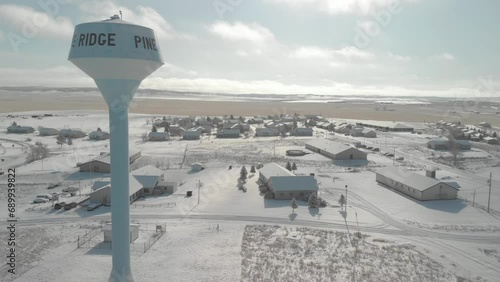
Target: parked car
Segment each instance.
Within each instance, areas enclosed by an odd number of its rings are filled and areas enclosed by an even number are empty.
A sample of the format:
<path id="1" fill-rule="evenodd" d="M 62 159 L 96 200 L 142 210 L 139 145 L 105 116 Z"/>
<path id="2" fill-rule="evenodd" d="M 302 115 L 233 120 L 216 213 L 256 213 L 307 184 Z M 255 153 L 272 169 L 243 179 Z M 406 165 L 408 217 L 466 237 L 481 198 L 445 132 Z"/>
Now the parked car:
<path id="1" fill-rule="evenodd" d="M 65 205 L 64 208 L 65 210 L 69 210 L 76 207 L 77 205 L 77 203 L 76 202 L 72 202 L 70 203 Z"/>
<path id="2" fill-rule="evenodd" d="M 363 144 L 359 147 L 364 148 L 368 147 L 364 144 Z"/>
<path id="3" fill-rule="evenodd" d="M 71 192 L 75 192 L 79 190 L 78 188 L 74 187 L 66 187 L 68 188 L 64 188 L 63 187 L 62 192 L 66 192 L 70 193 Z"/>
<path id="4" fill-rule="evenodd" d="M 60 186 L 60 183 L 49 183 L 47 189 L 52 189 L 57 187 Z"/>
<path id="5" fill-rule="evenodd" d="M 371 146 L 367 146 L 366 149 L 368 150 L 372 150 L 374 148 Z"/>
<path id="6" fill-rule="evenodd" d="M 52 199 L 52 195 L 48 194 L 39 194 L 41 195 L 37 195 L 36 198 L 42 198 L 48 200 L 46 201 L 51 201 Z"/>
<path id="7" fill-rule="evenodd" d="M 92 203 L 88 205 L 87 208 L 88 211 L 92 211 L 96 209 L 101 206 L 103 205 L 99 203 Z"/>
<path id="8" fill-rule="evenodd" d="M 394 159 L 400 161 L 404 160 L 404 157 L 399 156 L 401 157 L 397 157 Z"/>
<path id="9" fill-rule="evenodd" d="M 40 198 L 38 197 L 34 199 L 33 202 L 34 204 L 43 203 L 49 202 L 48 201 L 48 200 L 44 198 Z"/>
<path id="10" fill-rule="evenodd" d="M 59 202 L 61 203 L 57 203 L 54 205 L 54 209 L 58 210 L 62 208 L 66 205 L 65 202 Z"/>
<path id="11" fill-rule="evenodd" d="M 378 148 L 373 148 L 372 151 L 377 152 L 381 150 Z"/>
<path id="12" fill-rule="evenodd" d="M 388 153 L 387 156 L 390 157 L 394 157 L 394 154 L 392 153 Z"/>

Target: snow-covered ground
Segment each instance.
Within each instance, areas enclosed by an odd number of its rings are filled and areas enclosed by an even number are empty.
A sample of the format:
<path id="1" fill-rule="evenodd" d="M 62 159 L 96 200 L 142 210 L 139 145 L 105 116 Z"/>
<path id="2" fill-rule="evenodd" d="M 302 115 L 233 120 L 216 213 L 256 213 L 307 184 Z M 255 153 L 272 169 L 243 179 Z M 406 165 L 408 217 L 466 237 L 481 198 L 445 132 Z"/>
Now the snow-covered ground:
<path id="1" fill-rule="evenodd" d="M 145 230 L 158 223 L 167 223 L 167 232 L 145 253 L 131 256 L 136 281 L 250 281 L 271 276 L 280 264 L 315 265 L 314 270 L 297 273 L 295 268 L 287 268 L 282 277 L 296 277 L 313 272 L 312 281 L 329 271 L 327 260 L 336 258 L 345 268 L 336 272 L 337 281 L 351 280 L 348 275 L 365 276 L 365 281 L 374 281 L 384 273 L 398 277 L 419 277 L 424 281 L 449 281 L 459 277 L 474 280 L 496 281 L 500 274 L 500 222 L 498 213 L 488 213 L 461 200 L 417 202 L 376 183 L 374 170 L 395 164 L 418 170 L 431 166 L 439 168 L 437 178 L 458 182 L 462 187 L 458 195 L 471 200 L 474 189 L 476 203 L 485 206 L 488 192 L 486 180 L 489 175 L 485 170 L 493 171 L 493 187 L 498 187 L 495 173 L 498 167 L 491 165 L 498 160 L 495 154 L 475 148 L 461 155 L 461 170 L 437 159 L 440 155 L 447 157 L 447 152 L 434 152 L 425 147 L 425 143 L 435 136 L 430 128 L 420 135 L 407 133 L 380 133 L 376 139 L 347 137 L 317 129 L 315 134 L 348 144 L 357 141 L 381 148 L 381 152 L 368 151 L 368 164 L 359 167 L 355 163 L 334 164 L 330 159 L 313 153 L 300 157 L 287 157 L 285 151 L 291 149 L 304 149 L 304 143 L 312 137 L 218 139 L 206 136 L 196 141 L 173 140 L 164 142 L 143 142 L 141 136 L 150 130 L 149 115 L 130 114 L 130 148 L 142 151 L 142 156 L 130 166 L 134 169 L 150 163 L 183 181 L 175 194 L 138 199 L 131 207 L 131 218 Z M 75 163 L 86 161 L 108 151 L 108 141 L 90 141 L 86 138 L 74 139 L 72 146 L 57 144 L 55 137 L 43 137 L 33 134 L 6 134 L 6 128 L 14 121 L 21 125 L 61 128 L 79 128 L 88 133 L 98 128 L 108 131 L 107 113 L 97 112 L 57 112 L 54 116 L 41 119 L 0 117 L 0 157 L 5 159 L 0 165 L 3 170 L 16 166 L 16 192 L 19 250 L 17 281 L 75 281 L 75 276 L 82 280 L 106 281 L 111 263 L 110 250 L 93 247 L 77 248 L 76 239 L 110 218 L 110 207 L 101 207 L 89 213 L 84 207 L 66 211 L 54 211 L 49 203 L 35 205 L 30 203 L 37 194 L 56 192 L 70 186 L 80 188 L 80 194 L 63 200 L 79 202 L 88 195 L 92 183 L 108 175 L 96 173 L 79 173 Z M 296 163 L 298 176 L 314 173 L 319 183 L 321 196 L 330 204 L 322 209 L 309 209 L 306 202 L 298 202 L 299 207 L 292 213 L 289 201 L 266 200 L 258 192 L 258 173 L 250 173 L 244 190 L 239 189 L 238 177 L 241 167 L 273 161 L 284 166 L 288 160 Z M 329 249 L 319 255 L 317 249 L 313 248 L 313 259 L 302 252 L 307 247 L 306 240 L 280 241 L 282 253 L 273 254 L 273 262 L 264 274 L 254 271 L 256 254 L 265 250 L 265 244 L 256 244 L 257 240 L 275 245 L 278 235 L 264 237 L 268 230 L 283 230 L 285 225 L 289 229 L 307 227 L 303 232 L 318 242 L 323 235 L 338 231 L 363 234 L 366 252 L 344 243 L 346 261 L 332 255 Z M 46 160 L 24 164 L 27 150 L 38 141 L 47 144 L 52 154 Z M 500 212 L 500 191 L 492 190 L 491 209 Z M 347 184 L 347 213 L 341 213 L 337 201 L 344 192 Z M 381 270 L 374 269 L 378 247 L 385 255 Z M 207 168 L 200 172 L 190 172 L 190 164 L 201 161 Z M 394 152 L 405 159 L 400 161 L 383 156 L 382 152 Z M 6 192 L 0 195 L 0 209 L 7 211 Z M 6 175 L 0 175 L 0 188 L 6 190 Z M 0 236 L 5 239 L 7 235 L 3 218 Z M 61 186 L 48 191 L 47 184 L 59 182 Z M 280 226 L 257 229 L 247 224 Z M 344 265 L 348 260 L 360 263 L 359 267 Z M 12 281 L 14 276 L 2 276 L 0 281 Z M 401 264 L 405 259 L 413 263 L 407 268 Z M 2 258 L 6 249 L 6 241 L 2 240 Z M 193 197 L 185 197 L 187 191 L 193 191 Z M 288 251 L 293 252 L 297 257 L 289 258 Z M 338 240 L 347 240 L 343 233 Z M 362 258 L 371 258 L 372 265 Z M 491 161 L 484 166 L 482 160 Z M 198 182 L 203 184 L 199 191 Z"/>

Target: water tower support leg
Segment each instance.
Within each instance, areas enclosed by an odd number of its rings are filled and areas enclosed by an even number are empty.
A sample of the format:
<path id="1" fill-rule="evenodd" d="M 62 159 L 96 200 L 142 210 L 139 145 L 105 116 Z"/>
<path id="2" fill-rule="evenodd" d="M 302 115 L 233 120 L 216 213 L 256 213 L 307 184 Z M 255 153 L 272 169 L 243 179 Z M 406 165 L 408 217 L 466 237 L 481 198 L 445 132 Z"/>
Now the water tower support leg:
<path id="1" fill-rule="evenodd" d="M 132 274 L 130 260 L 130 210 L 129 187 L 129 157 L 128 112 L 128 107 L 109 107 L 110 133 L 111 169 L 111 188 L 112 246 L 112 270 L 109 281 L 116 282 L 133 282 L 134 278 Z"/>

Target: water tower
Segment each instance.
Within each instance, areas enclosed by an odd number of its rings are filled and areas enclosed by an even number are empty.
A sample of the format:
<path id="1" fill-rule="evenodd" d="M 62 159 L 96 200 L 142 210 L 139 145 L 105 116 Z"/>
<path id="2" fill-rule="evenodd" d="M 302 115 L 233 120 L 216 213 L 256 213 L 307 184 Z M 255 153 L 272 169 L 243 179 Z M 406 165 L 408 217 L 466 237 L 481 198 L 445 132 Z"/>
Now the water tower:
<path id="1" fill-rule="evenodd" d="M 130 218 L 129 209 L 130 205 L 129 194 L 129 155 L 128 108 L 131 101 L 142 80 L 159 68 L 163 63 L 157 39 L 152 29 L 123 21 L 116 15 L 107 20 L 79 24 L 75 28 L 68 60 L 92 78 L 101 92 L 109 108 L 111 167 L 111 186 L 112 248 L 112 270 L 109 281 L 134 281 L 130 265 L 130 251 L 129 230 Z"/>

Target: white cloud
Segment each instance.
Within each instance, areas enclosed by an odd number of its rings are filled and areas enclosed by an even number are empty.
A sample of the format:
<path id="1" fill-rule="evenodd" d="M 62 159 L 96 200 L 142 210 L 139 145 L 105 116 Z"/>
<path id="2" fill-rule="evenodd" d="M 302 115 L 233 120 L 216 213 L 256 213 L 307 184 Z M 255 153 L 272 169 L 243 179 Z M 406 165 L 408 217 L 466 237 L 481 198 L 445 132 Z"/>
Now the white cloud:
<path id="1" fill-rule="evenodd" d="M 402 0 L 398 1 L 392 0 L 265 0 L 268 2 L 288 6 L 295 8 L 313 7 L 322 12 L 333 15 L 346 14 L 362 14 L 364 15 L 372 13 L 380 9 L 392 9 L 396 11 L 401 8 L 401 2 L 415 2 L 419 0 Z"/>
<path id="2" fill-rule="evenodd" d="M 224 39 L 235 41 L 248 41 L 256 43 L 264 43 L 274 39 L 273 33 L 266 28 L 256 23 L 249 24 L 245 24 L 240 22 L 236 22 L 232 24 L 227 22 L 222 21 L 218 21 L 208 27 L 208 30 L 212 33 Z"/>
<path id="3" fill-rule="evenodd" d="M 318 58 L 322 59 L 331 58 L 333 55 L 333 51 L 329 49 L 322 48 L 311 46 L 303 46 L 294 50 L 290 53 L 289 57 L 294 58 L 303 59 Z"/>
<path id="4" fill-rule="evenodd" d="M 0 5 L 0 21 L 1 21 L 12 27 L 12 31 L 27 39 L 40 36 L 41 37 L 47 38 L 70 39 L 73 33 L 74 27 L 71 21 L 68 17 L 50 15 L 45 12 L 39 11 L 27 6 L 11 4 Z"/>
<path id="5" fill-rule="evenodd" d="M 312 46 L 302 46 L 292 51 L 289 55 L 290 58 L 307 59 L 317 58 L 320 59 L 345 59 L 349 61 L 364 60 L 369 60 L 374 58 L 373 54 L 367 51 L 362 50 L 352 46 L 345 47 L 340 49 L 331 49 L 323 48 Z"/>
<path id="6" fill-rule="evenodd" d="M 403 56 L 391 53 L 390 51 L 388 54 L 389 58 L 394 59 L 400 61 L 410 61 L 411 59 L 411 57 L 407 56 Z"/>
<path id="7" fill-rule="evenodd" d="M 334 53 L 343 57 L 349 60 L 359 60 L 357 59 L 364 60 L 369 60 L 374 58 L 375 56 L 371 53 L 367 51 L 351 46 L 350 46 L 337 50 L 335 50 Z"/>
<path id="8" fill-rule="evenodd" d="M 82 1 L 79 6 L 80 10 L 86 14 L 87 16 L 86 20 L 91 21 L 108 19 L 109 17 L 122 11 L 124 21 L 126 21 L 152 28 L 160 39 L 174 39 L 178 38 L 189 39 L 193 39 L 192 36 L 178 32 L 153 8 L 139 5 L 133 9 L 123 6 L 118 5 L 113 0 L 103 1 L 97 1 Z"/>
<path id="9" fill-rule="evenodd" d="M 245 51 L 243 50 L 238 50 L 237 52 L 236 50 L 236 55 L 243 57 L 249 56 L 247 55 L 249 54 Z"/>
<path id="10" fill-rule="evenodd" d="M 444 53 L 440 54 L 434 55 L 434 58 L 439 60 L 454 61 L 456 58 L 451 54 L 447 53 Z"/>

